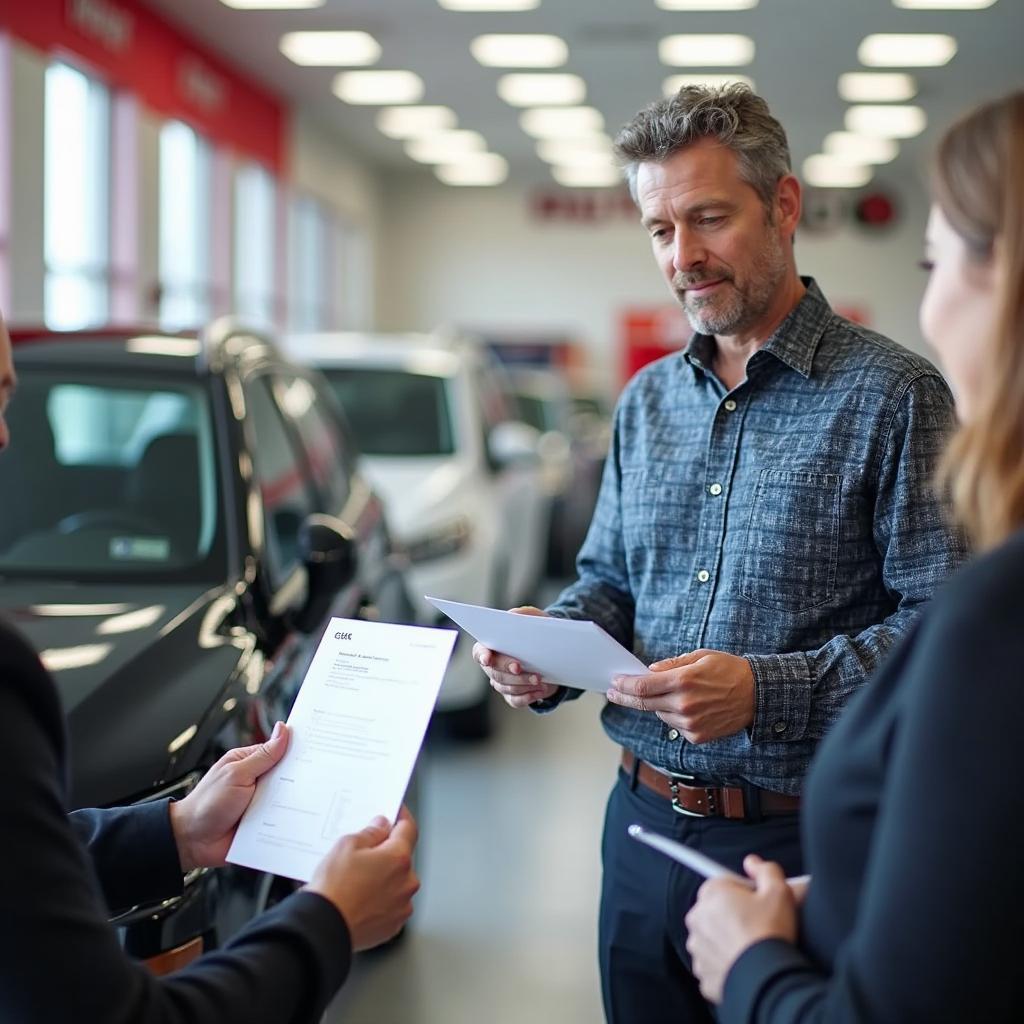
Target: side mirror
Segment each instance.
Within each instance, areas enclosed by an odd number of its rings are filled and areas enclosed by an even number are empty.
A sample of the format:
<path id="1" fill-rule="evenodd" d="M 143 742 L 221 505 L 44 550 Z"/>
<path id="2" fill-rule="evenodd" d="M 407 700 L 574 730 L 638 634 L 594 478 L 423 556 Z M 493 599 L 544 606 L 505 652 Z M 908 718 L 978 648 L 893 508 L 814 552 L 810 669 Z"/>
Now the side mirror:
<path id="1" fill-rule="evenodd" d="M 348 525 L 338 518 L 323 514 L 311 514 L 303 521 L 298 534 L 299 555 L 307 571 L 307 594 L 305 603 L 292 618 L 296 628 L 308 634 L 318 628 L 337 594 L 356 578 L 358 559 L 354 533 Z"/>
<path id="2" fill-rule="evenodd" d="M 541 435 L 539 431 L 525 423 L 518 421 L 506 421 L 496 425 L 488 436 L 488 451 L 491 462 L 500 467 L 537 463 L 539 459 L 538 447 Z"/>

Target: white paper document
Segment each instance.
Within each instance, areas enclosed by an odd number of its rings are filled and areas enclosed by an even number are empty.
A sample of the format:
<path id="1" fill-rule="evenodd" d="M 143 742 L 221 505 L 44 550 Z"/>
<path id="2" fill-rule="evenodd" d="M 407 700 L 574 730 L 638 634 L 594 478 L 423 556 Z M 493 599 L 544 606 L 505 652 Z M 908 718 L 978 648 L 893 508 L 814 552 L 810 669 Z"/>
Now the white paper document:
<path id="1" fill-rule="evenodd" d="M 287 721 L 292 733 L 285 758 L 260 780 L 252 801 L 240 823 L 226 859 L 233 863 L 307 882 L 320 859 L 340 836 L 361 830 L 378 814 L 396 820 L 457 635 L 457 631 L 334 618 L 323 636 Z"/>
<path id="2" fill-rule="evenodd" d="M 516 658 L 526 672 L 535 672 L 551 683 L 605 693 L 615 675 L 647 675 L 651 670 L 594 622 L 527 615 L 429 597 L 427 600 L 451 618 L 477 640 L 493 650 Z"/>

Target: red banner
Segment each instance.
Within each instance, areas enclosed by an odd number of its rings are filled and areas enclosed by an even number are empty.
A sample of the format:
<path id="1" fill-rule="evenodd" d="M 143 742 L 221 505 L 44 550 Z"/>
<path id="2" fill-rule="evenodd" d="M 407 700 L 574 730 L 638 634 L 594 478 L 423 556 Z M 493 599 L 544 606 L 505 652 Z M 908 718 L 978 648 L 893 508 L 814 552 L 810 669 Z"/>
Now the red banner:
<path id="1" fill-rule="evenodd" d="M 132 92 L 150 109 L 161 116 L 184 120 L 210 141 L 256 159 L 279 177 L 284 173 L 287 108 L 282 100 L 233 69 L 226 62 L 134 0 L 8 0 L 0 5 L 0 27 L 38 50 L 78 65 L 102 78 L 111 87 Z"/>

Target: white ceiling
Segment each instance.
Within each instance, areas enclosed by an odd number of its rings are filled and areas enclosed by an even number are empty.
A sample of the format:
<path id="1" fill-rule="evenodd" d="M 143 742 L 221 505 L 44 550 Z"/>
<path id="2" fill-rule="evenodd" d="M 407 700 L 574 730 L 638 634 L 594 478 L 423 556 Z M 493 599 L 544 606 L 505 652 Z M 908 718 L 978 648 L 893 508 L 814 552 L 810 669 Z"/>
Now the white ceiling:
<path id="1" fill-rule="evenodd" d="M 946 67 L 911 69 L 919 84 L 918 102 L 929 116 L 926 135 L 902 144 L 900 158 L 880 171 L 886 181 L 918 173 L 937 130 L 974 101 L 1023 87 L 1024 0 L 1001 0 L 983 11 L 911 11 L 894 8 L 892 0 L 762 0 L 754 10 L 719 14 L 664 12 L 651 0 L 543 0 L 537 10 L 517 13 L 457 13 L 441 9 L 435 0 L 328 0 L 321 9 L 289 11 L 234 11 L 215 0 L 146 0 L 153 7 L 222 54 L 236 66 L 332 126 L 368 164 L 431 174 L 405 156 L 401 143 L 385 138 L 373 126 L 377 108 L 348 106 L 330 93 L 335 68 L 300 68 L 278 53 L 278 40 L 283 32 L 300 29 L 356 29 L 372 33 L 384 51 L 375 67 L 412 69 L 427 84 L 423 103 L 449 105 L 458 115 L 460 127 L 481 131 L 492 150 L 508 158 L 513 183 L 552 182 L 547 169 L 534 152 L 534 142 L 518 128 L 518 111 L 498 98 L 495 85 L 503 70 L 481 67 L 469 53 L 471 39 L 489 32 L 550 33 L 565 39 L 570 51 L 566 70 L 584 77 L 589 103 L 603 112 L 611 134 L 647 102 L 660 96 L 662 79 L 681 70 L 660 65 L 656 47 L 661 36 L 683 32 L 740 32 L 755 38 L 757 50 L 753 65 L 736 70 L 751 76 L 789 132 L 795 165 L 820 148 L 826 133 L 841 129 L 845 107 L 835 87 L 839 73 L 861 69 L 855 52 L 863 37 L 874 32 L 946 32 L 956 37 L 960 50 Z"/>

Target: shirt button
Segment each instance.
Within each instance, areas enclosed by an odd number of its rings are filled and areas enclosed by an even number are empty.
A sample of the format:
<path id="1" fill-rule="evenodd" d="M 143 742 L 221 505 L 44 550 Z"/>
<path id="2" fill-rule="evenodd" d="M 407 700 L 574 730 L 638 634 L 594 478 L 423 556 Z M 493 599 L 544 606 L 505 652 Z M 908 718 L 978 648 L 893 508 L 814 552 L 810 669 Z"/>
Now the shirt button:
<path id="1" fill-rule="evenodd" d="M 680 735 L 679 731 L 673 728 L 669 731 L 667 735 L 669 740 L 673 741 L 678 740 Z"/>
<path id="2" fill-rule="evenodd" d="M 697 574 L 697 578 L 699 582 L 703 583 L 707 582 L 710 578 L 710 573 L 705 569 L 701 569 Z"/>
<path id="3" fill-rule="evenodd" d="M 786 731 L 787 727 L 787 723 L 784 721 L 778 721 L 773 725 L 773 729 L 776 734 L 780 734 Z"/>
<path id="4" fill-rule="evenodd" d="M 727 412 L 732 412 L 736 410 L 737 404 L 735 400 L 729 399 L 724 402 L 724 407 Z"/>
<path id="5" fill-rule="evenodd" d="M 722 488 L 721 484 L 716 482 L 710 485 L 708 489 L 710 494 L 714 496 L 719 496 L 722 492 Z"/>

